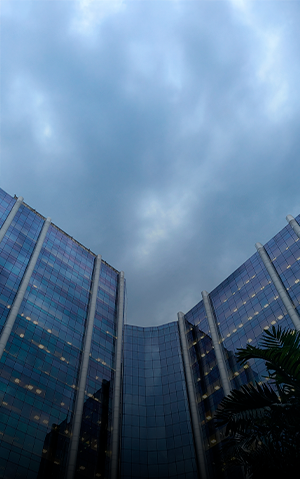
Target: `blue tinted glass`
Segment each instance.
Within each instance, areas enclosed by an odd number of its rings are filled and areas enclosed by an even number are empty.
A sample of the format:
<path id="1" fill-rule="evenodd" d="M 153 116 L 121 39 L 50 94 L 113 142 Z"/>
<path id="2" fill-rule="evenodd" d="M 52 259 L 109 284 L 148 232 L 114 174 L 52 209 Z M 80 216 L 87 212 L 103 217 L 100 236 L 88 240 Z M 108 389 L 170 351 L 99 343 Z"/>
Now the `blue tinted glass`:
<path id="1" fill-rule="evenodd" d="M 142 328 L 125 325 L 124 340 L 124 372 L 123 395 L 123 417 L 121 459 L 121 477 L 126 477 L 128 454 L 132 455 L 133 466 L 129 477 L 134 478 L 146 477 L 151 478 L 197 478 L 197 473 L 195 455 L 185 385 L 185 381 L 180 349 L 179 335 L 177 322 L 154 328 Z M 142 469 L 135 466 L 141 463 Z M 131 443 L 126 438 L 132 438 Z M 137 390 L 133 389 L 136 383 Z M 132 356 L 134 367 L 131 363 Z"/>

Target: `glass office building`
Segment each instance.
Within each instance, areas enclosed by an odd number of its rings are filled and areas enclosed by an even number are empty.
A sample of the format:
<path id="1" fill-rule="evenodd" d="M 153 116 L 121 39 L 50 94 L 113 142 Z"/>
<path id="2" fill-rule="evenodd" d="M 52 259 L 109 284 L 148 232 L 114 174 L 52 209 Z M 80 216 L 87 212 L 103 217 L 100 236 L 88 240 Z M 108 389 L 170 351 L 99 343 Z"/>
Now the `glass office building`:
<path id="1" fill-rule="evenodd" d="M 121 475 L 122 479 L 141 478 L 178 478 L 197 479 L 197 467 L 185 380 L 184 366 L 182 360 L 179 333 L 176 321 L 163 326 L 145 328 L 126 325 L 124 335 L 124 368 L 123 391 L 123 414 L 121 444 Z"/>
<path id="2" fill-rule="evenodd" d="M 235 358 L 236 349 L 250 343 L 256 345 L 263 331 L 275 324 L 300 330 L 300 246 L 300 218 L 287 217 L 288 225 L 264 246 L 257 244 L 257 252 L 208 295 L 204 290 L 198 304 L 185 314 L 179 313 L 172 323 L 154 327 L 140 327 L 124 324 L 125 275 L 115 269 L 26 204 L 22 198 L 13 198 L 0 189 L 0 394 L 0 477 L 4 479 L 136 479 L 140 478 L 205 479 L 226 478 L 221 461 L 222 431 L 216 429 L 213 419 L 217 407 L 224 395 L 246 383 L 264 381 L 264 365 L 257 362 L 240 367 Z"/>
<path id="3" fill-rule="evenodd" d="M 120 284 L 123 280 L 119 272 L 114 269 L 21 201 L 17 202 L 1 190 L 1 224 L 6 230 L 1 243 L 0 263 L 1 267 L 0 288 L 1 327 L 0 346 L 1 355 L 0 458 L 0 478 L 66 478 L 70 469 L 77 478 L 108 477 L 110 472 L 112 413 L 114 388 L 117 315 L 121 314 L 123 320 L 123 300 L 120 296 Z M 72 457 L 72 442 L 78 452 Z M 76 417 L 80 422 L 76 432 Z"/>

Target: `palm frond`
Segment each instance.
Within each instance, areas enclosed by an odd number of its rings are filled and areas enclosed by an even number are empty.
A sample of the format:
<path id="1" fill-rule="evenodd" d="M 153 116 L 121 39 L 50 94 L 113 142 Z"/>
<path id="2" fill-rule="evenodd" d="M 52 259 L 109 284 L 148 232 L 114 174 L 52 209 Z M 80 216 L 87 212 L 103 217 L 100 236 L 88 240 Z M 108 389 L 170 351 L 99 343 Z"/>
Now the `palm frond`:
<path id="1" fill-rule="evenodd" d="M 300 332 L 286 330 L 282 330 L 279 326 L 277 329 L 273 326 L 271 330 L 264 331 L 259 347 L 248 345 L 243 349 L 238 349 L 237 356 L 237 360 L 243 365 L 250 359 L 260 359 L 265 361 L 267 369 L 271 376 L 278 384 L 286 382 L 292 385 L 300 390 Z"/>

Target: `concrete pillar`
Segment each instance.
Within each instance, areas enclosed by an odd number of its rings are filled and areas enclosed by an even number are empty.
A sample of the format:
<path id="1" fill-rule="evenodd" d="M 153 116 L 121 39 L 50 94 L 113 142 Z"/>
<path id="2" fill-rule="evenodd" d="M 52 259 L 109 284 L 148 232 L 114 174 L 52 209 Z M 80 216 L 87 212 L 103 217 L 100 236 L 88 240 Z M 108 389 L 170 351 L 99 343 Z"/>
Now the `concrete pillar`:
<path id="1" fill-rule="evenodd" d="M 295 307 L 290 298 L 279 276 L 268 255 L 261 243 L 256 243 L 255 245 L 258 252 L 269 274 L 274 285 L 277 290 L 278 294 L 287 310 L 290 317 L 297 331 L 300 331 L 300 319 Z"/>
<path id="2" fill-rule="evenodd" d="M 230 386 L 229 376 L 226 364 L 224 353 L 221 345 L 217 326 L 214 315 L 212 309 L 209 296 L 206 291 L 202 291 L 202 296 L 210 329 L 212 341 L 220 374 L 221 382 L 225 396 L 229 394 L 231 390 L 231 384 Z"/>
<path id="3" fill-rule="evenodd" d="M 181 311 L 178 314 L 178 321 L 181 344 L 182 349 L 183 361 L 185 373 L 191 415 L 192 427 L 194 436 L 196 455 L 200 477 L 202 479 L 208 479 L 208 476 L 206 468 L 206 460 L 201 428 L 199 423 L 195 393 L 190 364 L 188 348 L 184 323 L 184 315 Z"/>
<path id="4" fill-rule="evenodd" d="M 80 435 L 81 424 L 84 404 L 85 391 L 91 345 L 93 330 L 96 307 L 96 302 L 99 283 L 99 278 L 101 266 L 101 255 L 98 255 L 95 260 L 92 282 L 91 294 L 87 318 L 87 322 L 85 330 L 85 334 L 83 350 L 83 354 L 81 362 L 78 384 L 78 388 L 76 397 L 72 428 L 71 436 L 68 459 L 67 474 L 67 479 L 73 479 L 75 473 Z"/>
<path id="5" fill-rule="evenodd" d="M 287 221 L 290 225 L 294 231 L 296 235 L 300 238 L 300 227 L 296 220 L 295 219 L 292 215 L 287 215 L 286 218 Z"/>
<path id="6" fill-rule="evenodd" d="M 49 227 L 51 222 L 51 218 L 47 218 L 40 233 L 39 237 L 34 250 L 32 254 L 19 288 L 13 304 L 3 329 L 0 338 L 0 359 L 1 359 L 16 318 L 22 301 L 23 299 L 32 274 L 35 266 Z"/>
<path id="7" fill-rule="evenodd" d="M 112 428 L 112 445 L 111 468 L 111 479 L 118 479 L 119 461 L 119 452 L 120 440 L 119 436 L 120 432 L 120 414 L 121 392 L 121 380 L 122 352 L 123 333 L 124 291 L 124 272 L 120 272 L 119 279 L 118 304 L 117 317 L 117 329 L 116 352 L 115 370 L 114 389 L 113 403 Z"/>
<path id="8" fill-rule="evenodd" d="M 0 230 L 0 242 L 1 242 L 6 233 L 14 218 L 16 214 L 24 199 L 22 196 L 20 196 L 15 203 L 8 216 L 5 221 Z"/>

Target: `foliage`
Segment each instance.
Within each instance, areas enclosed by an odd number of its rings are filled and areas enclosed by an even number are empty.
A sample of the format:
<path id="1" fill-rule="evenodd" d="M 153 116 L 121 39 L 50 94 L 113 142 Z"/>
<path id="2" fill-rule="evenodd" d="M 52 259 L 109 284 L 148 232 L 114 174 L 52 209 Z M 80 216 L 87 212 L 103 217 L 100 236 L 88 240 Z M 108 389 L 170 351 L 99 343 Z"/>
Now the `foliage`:
<path id="1" fill-rule="evenodd" d="M 225 454 L 227 467 L 235 465 L 244 466 L 248 476 L 257 479 L 264 478 L 269 475 L 273 478 L 290 477 L 300 477 L 300 332 L 272 327 L 271 331 L 265 331 L 259 347 L 249 345 L 244 349 L 238 349 L 237 358 L 242 365 L 251 359 L 264 359 L 271 382 L 265 384 L 245 385 L 239 390 L 233 390 L 220 404 L 216 414 L 216 419 L 218 426 L 226 426 Z"/>

